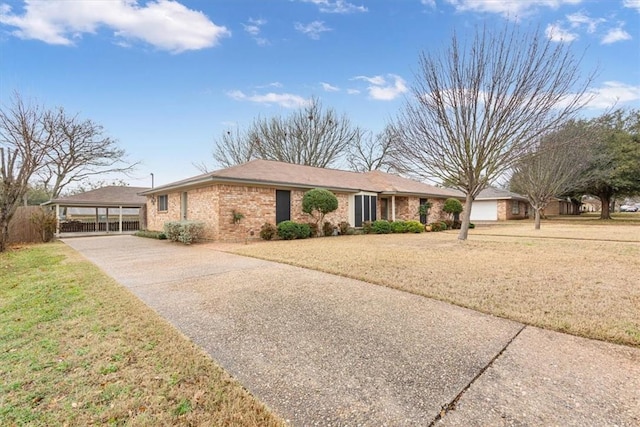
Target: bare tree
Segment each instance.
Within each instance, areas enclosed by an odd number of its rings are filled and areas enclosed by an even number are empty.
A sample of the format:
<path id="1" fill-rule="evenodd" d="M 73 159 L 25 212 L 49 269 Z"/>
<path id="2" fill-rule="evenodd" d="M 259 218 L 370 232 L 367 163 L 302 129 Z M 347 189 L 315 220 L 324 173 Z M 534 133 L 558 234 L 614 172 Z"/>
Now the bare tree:
<path id="1" fill-rule="evenodd" d="M 383 131 L 374 136 L 369 132 L 363 133 L 358 144 L 353 144 L 347 157 L 347 161 L 351 169 L 355 171 L 362 172 L 377 170 L 381 170 L 387 172 L 397 171 L 398 169 L 392 160 L 391 152 L 395 145 L 394 140 L 397 136 L 391 126 L 387 126 Z"/>
<path id="2" fill-rule="evenodd" d="M 46 153 L 45 166 L 39 170 L 38 175 L 50 197 L 55 199 L 69 185 L 76 184 L 89 180 L 94 177 L 112 173 L 129 173 L 136 167 L 137 163 L 130 164 L 125 161 L 126 155 L 125 150 L 118 147 L 117 141 L 105 135 L 104 127 L 90 120 L 81 120 L 77 115 L 71 116 L 66 113 L 62 107 L 54 111 L 48 111 L 44 114 L 43 119 L 45 130 L 54 143 Z"/>
<path id="3" fill-rule="evenodd" d="M 241 163 L 258 158 L 319 167 L 328 167 L 344 157 L 352 145 L 359 143 L 361 133 L 360 129 L 352 124 L 346 115 L 340 116 L 331 108 L 325 110 L 318 99 L 312 98 L 308 105 L 285 117 L 278 116 L 267 119 L 257 119 L 247 131 L 226 132 L 216 142 L 213 154 L 215 161 L 225 167 Z"/>
<path id="4" fill-rule="evenodd" d="M 9 236 L 9 223 L 15 213 L 17 208 L 22 202 L 29 188 L 29 181 L 32 177 L 42 166 L 45 157 L 52 145 L 51 136 L 45 129 L 43 121 L 44 113 L 42 107 L 25 102 L 16 92 L 9 107 L 0 107 L 0 252 L 5 251 Z"/>
<path id="5" fill-rule="evenodd" d="M 459 240 L 467 240 L 472 202 L 481 190 L 515 164 L 544 133 L 556 128 L 570 118 L 588 101 L 584 95 L 591 78 L 580 79 L 579 62 L 572 54 L 569 46 L 546 39 L 539 30 L 521 33 L 516 26 L 507 26 L 493 34 L 486 29 L 477 29 L 471 44 L 462 44 L 454 33 L 448 50 L 434 54 L 421 53 L 419 71 L 412 89 L 412 98 L 408 99 L 396 122 L 395 129 L 399 136 L 394 154 L 397 160 L 425 178 L 451 183 L 466 195 Z"/>
<path id="6" fill-rule="evenodd" d="M 235 131 L 225 131 L 217 142 L 213 152 L 213 156 L 216 163 L 226 168 L 235 165 L 245 163 L 256 158 L 256 152 L 252 138 L 247 132 L 236 128 Z M 200 167 L 199 169 L 206 173 L 207 171 L 206 165 L 204 168 Z"/>
<path id="7" fill-rule="evenodd" d="M 584 154 L 588 148 L 586 140 L 589 133 L 582 124 L 572 121 L 559 130 L 543 137 L 534 151 L 521 158 L 514 168 L 510 183 L 511 190 L 526 196 L 533 208 L 535 221 L 535 230 L 540 229 L 541 213 L 552 200 L 579 188 L 584 184 L 587 174 L 588 158 Z"/>

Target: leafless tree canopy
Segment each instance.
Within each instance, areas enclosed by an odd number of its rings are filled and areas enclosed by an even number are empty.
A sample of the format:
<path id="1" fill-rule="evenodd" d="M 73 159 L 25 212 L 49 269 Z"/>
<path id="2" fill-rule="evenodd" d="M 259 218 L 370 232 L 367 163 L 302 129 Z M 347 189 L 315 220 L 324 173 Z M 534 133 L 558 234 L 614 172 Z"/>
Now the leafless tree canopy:
<path id="1" fill-rule="evenodd" d="M 95 176 L 110 173 L 129 173 L 137 165 L 125 163 L 126 154 L 124 149 L 119 148 L 116 141 L 105 135 L 104 127 L 90 120 L 82 120 L 77 115 L 71 116 L 66 113 L 62 107 L 54 111 L 48 111 L 42 116 L 46 133 L 51 137 L 54 143 L 45 155 L 46 165 L 38 171 L 38 176 L 51 198 L 58 197 L 65 187 L 87 181 Z"/>
<path id="2" fill-rule="evenodd" d="M 544 136 L 532 152 L 522 157 L 515 165 L 510 183 L 511 190 L 526 196 L 534 210 L 536 230 L 540 228 L 541 211 L 555 198 L 580 188 L 584 183 L 587 175 L 588 157 L 584 155 L 589 149 L 589 131 L 587 127 L 571 120 L 561 129 Z"/>
<path id="3" fill-rule="evenodd" d="M 29 181 L 36 172 L 42 167 L 44 158 L 52 145 L 51 135 L 45 129 L 43 119 L 44 113 L 41 107 L 26 102 L 16 93 L 11 101 L 11 106 L 0 108 L 0 252 L 5 251 L 8 238 L 8 230 L 9 222 L 15 213 L 28 189 Z"/>
<path id="4" fill-rule="evenodd" d="M 584 94 L 590 80 L 580 78 L 579 63 L 567 45 L 550 41 L 538 31 L 520 33 L 515 25 L 494 32 L 479 28 L 470 44 L 465 44 L 454 34 L 447 50 L 439 53 L 421 55 L 411 98 L 407 100 L 394 127 L 399 136 L 395 152 L 396 159 L 424 177 L 450 183 L 467 195 L 459 239 L 466 240 L 472 201 L 483 188 L 515 164 L 543 134 L 557 127 L 573 116 L 586 101 Z"/>
<path id="5" fill-rule="evenodd" d="M 383 131 L 374 136 L 369 132 L 363 133 L 358 144 L 352 146 L 347 158 L 347 162 L 352 170 L 362 172 L 376 170 L 381 170 L 385 172 L 400 172 L 400 168 L 393 163 L 392 151 L 396 145 L 394 141 L 397 137 L 392 127 L 387 126 Z"/>
<path id="6" fill-rule="evenodd" d="M 329 167 L 345 156 L 351 146 L 359 142 L 361 131 L 344 115 L 340 116 L 332 109 L 324 109 L 318 99 L 313 98 L 307 106 L 286 117 L 275 117 L 267 119 L 257 119 L 247 131 L 225 132 L 216 142 L 213 154 L 214 160 L 224 168 L 258 158 L 319 167 Z"/>

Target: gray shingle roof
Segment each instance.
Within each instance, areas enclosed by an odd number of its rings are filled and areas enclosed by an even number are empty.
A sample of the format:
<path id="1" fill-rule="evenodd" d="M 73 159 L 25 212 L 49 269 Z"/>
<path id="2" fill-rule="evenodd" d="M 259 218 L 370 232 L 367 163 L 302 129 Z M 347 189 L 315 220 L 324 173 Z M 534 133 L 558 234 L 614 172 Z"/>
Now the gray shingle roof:
<path id="1" fill-rule="evenodd" d="M 102 206 L 110 206 L 137 207 L 146 204 L 146 197 L 137 194 L 150 189 L 147 187 L 112 186 L 106 186 L 97 189 L 65 197 L 57 198 L 44 203 L 43 205 L 59 204 L 69 206 L 89 206 L 93 207 Z"/>
<path id="2" fill-rule="evenodd" d="M 488 187 L 480 192 L 475 200 L 486 200 L 507 199 L 524 201 L 528 201 L 526 197 L 516 193 L 511 192 L 507 190 L 492 187 Z"/>

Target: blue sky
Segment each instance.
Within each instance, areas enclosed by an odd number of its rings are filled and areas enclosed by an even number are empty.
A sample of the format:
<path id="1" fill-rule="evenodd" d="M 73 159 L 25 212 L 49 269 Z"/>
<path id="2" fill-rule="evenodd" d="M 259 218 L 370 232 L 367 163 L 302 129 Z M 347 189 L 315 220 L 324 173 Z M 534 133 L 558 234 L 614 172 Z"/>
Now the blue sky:
<path id="1" fill-rule="evenodd" d="M 214 140 L 223 132 L 236 126 L 245 128 L 257 117 L 284 115 L 303 105 L 312 96 L 319 97 L 324 105 L 347 115 L 357 125 L 377 133 L 397 114 L 413 82 L 420 52 L 435 52 L 445 49 L 453 30 L 464 36 L 480 25 L 497 28 L 509 20 L 523 26 L 536 26 L 556 43 L 571 43 L 576 55 L 583 55 L 584 74 L 599 69 L 592 88 L 594 98 L 584 115 L 596 115 L 612 105 L 640 109 L 640 0 L 166 0 L 0 0 L 0 102 L 6 105 L 13 91 L 50 107 L 59 106 L 102 124 L 128 153 L 130 161 L 142 161 L 133 177 L 126 179 L 133 186 L 149 186 L 154 172 L 156 186 L 200 173 L 192 163 L 213 163 L 211 156 Z"/>

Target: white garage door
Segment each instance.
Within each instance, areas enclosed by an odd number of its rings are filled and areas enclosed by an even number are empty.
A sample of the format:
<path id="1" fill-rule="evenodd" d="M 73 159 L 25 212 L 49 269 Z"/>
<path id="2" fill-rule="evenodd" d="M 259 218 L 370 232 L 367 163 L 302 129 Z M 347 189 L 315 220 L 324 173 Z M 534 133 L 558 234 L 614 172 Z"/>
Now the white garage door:
<path id="1" fill-rule="evenodd" d="M 490 201 L 474 201 L 472 205 L 471 214 L 471 221 L 493 221 L 497 220 L 497 200 L 492 200 L 494 201 L 488 200 Z"/>

